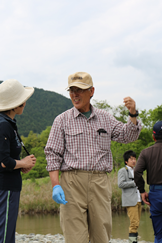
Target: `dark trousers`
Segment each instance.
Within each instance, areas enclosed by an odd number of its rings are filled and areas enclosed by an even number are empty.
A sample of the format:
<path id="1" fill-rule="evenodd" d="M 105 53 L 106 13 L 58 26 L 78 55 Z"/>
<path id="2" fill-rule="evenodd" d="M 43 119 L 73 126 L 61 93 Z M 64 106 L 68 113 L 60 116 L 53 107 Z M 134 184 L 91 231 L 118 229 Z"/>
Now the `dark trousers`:
<path id="1" fill-rule="evenodd" d="M 0 191 L 0 243 L 15 243 L 15 236 L 16 224 L 18 213 L 19 204 L 20 192 L 5 191 L 1 190 Z"/>
<path id="2" fill-rule="evenodd" d="M 151 206 L 150 205 L 150 210 L 151 216 L 149 217 L 153 220 L 152 221 L 155 237 L 155 243 L 162 243 L 162 190 L 156 189 L 153 187 L 151 187 L 151 189 L 149 193 L 149 199 Z"/>

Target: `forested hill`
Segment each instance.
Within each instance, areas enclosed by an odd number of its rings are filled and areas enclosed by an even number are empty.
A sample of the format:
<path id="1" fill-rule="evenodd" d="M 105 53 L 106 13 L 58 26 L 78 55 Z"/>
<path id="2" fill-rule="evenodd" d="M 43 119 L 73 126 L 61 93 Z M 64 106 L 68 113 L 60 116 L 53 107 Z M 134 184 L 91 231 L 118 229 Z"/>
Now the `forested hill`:
<path id="1" fill-rule="evenodd" d="M 72 103 L 71 100 L 57 93 L 49 91 L 46 91 L 42 89 L 35 88 L 35 92 L 34 93 L 28 101 L 27 100 L 26 106 L 22 115 L 16 115 L 16 117 L 18 128 L 19 134 L 24 136 L 28 136 L 29 132 L 32 131 L 39 134 L 44 130 L 45 130 L 47 126 L 51 126 L 55 117 L 66 110 L 72 107 Z"/>

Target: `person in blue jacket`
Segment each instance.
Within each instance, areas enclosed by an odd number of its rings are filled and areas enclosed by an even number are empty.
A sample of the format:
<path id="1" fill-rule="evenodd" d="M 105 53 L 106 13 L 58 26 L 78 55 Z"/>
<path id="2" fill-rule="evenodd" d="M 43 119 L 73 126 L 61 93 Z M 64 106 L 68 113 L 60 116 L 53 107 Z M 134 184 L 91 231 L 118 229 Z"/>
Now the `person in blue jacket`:
<path id="1" fill-rule="evenodd" d="M 16 121 L 14 118 L 16 114 L 20 116 L 23 112 L 26 102 L 34 92 L 34 88 L 30 87 L 23 87 L 17 80 L 13 79 L 8 79 L 0 84 L 0 243 L 15 243 L 15 234 L 16 224 L 18 213 L 20 193 L 22 186 L 21 170 L 24 174 L 25 173 L 29 172 L 36 163 L 36 159 L 34 155 L 30 155 L 20 160 L 21 144 L 19 139 L 17 130 Z"/>

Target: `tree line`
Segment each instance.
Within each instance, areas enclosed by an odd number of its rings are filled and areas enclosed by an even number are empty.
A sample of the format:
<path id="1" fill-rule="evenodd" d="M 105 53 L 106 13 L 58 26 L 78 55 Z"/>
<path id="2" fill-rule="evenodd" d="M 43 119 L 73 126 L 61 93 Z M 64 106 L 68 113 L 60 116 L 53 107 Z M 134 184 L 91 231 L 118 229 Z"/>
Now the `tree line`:
<path id="1" fill-rule="evenodd" d="M 154 109 L 147 110 L 143 110 L 139 111 L 139 115 L 138 119 L 140 119 L 142 123 L 142 130 L 138 139 L 134 142 L 126 144 L 122 144 L 112 141 L 111 144 L 111 149 L 113 157 L 113 170 L 115 171 L 124 166 L 123 155 L 125 151 L 130 149 L 136 152 L 137 158 L 142 150 L 154 144 L 152 137 L 152 132 L 153 126 L 158 120 L 162 120 L 162 105 L 158 106 Z M 47 126 L 45 130 L 43 130 L 40 134 L 30 131 L 27 137 L 21 136 L 22 139 L 25 146 L 30 153 L 30 154 L 34 154 L 37 159 L 37 162 L 34 168 L 27 174 L 22 174 L 22 179 L 33 178 L 41 178 L 49 175 L 45 168 L 47 164 L 44 152 L 44 148 L 45 148 L 51 127 L 52 126 Z M 115 107 L 111 107 L 105 100 L 101 101 L 93 100 L 93 105 L 98 108 L 103 109 L 109 112 L 115 116 L 117 120 L 121 121 L 126 124 L 128 117 L 128 110 L 122 105 Z M 22 158 L 26 156 L 25 152 L 22 148 L 21 156 Z M 37 120 L 35 122 L 37 125 Z M 52 124 L 53 120 L 51 123 Z"/>

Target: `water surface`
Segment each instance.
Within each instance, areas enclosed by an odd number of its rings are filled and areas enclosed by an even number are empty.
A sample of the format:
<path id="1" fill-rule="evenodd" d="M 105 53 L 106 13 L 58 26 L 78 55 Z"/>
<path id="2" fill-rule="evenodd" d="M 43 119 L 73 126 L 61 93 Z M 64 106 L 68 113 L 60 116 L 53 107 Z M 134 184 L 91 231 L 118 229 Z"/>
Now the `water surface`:
<path id="1" fill-rule="evenodd" d="M 47 214 L 49 215 L 32 215 L 34 216 L 29 215 L 19 216 L 18 218 L 16 231 L 20 234 L 30 234 L 28 233 L 42 234 L 44 235 L 49 233 L 53 235 L 58 233 L 62 234 L 62 231 L 60 227 L 60 221 L 59 215 L 53 215 Z M 117 239 L 115 238 L 128 239 L 129 218 L 128 217 L 126 213 L 127 212 L 122 212 L 118 213 L 113 213 L 112 220 L 113 227 L 112 228 L 112 238 Z M 144 240 L 147 241 L 153 242 L 154 240 L 154 235 L 152 227 L 152 223 L 151 221 L 149 212 L 142 212 L 139 229 L 138 231 L 140 238 L 141 236 L 140 241 Z"/>

